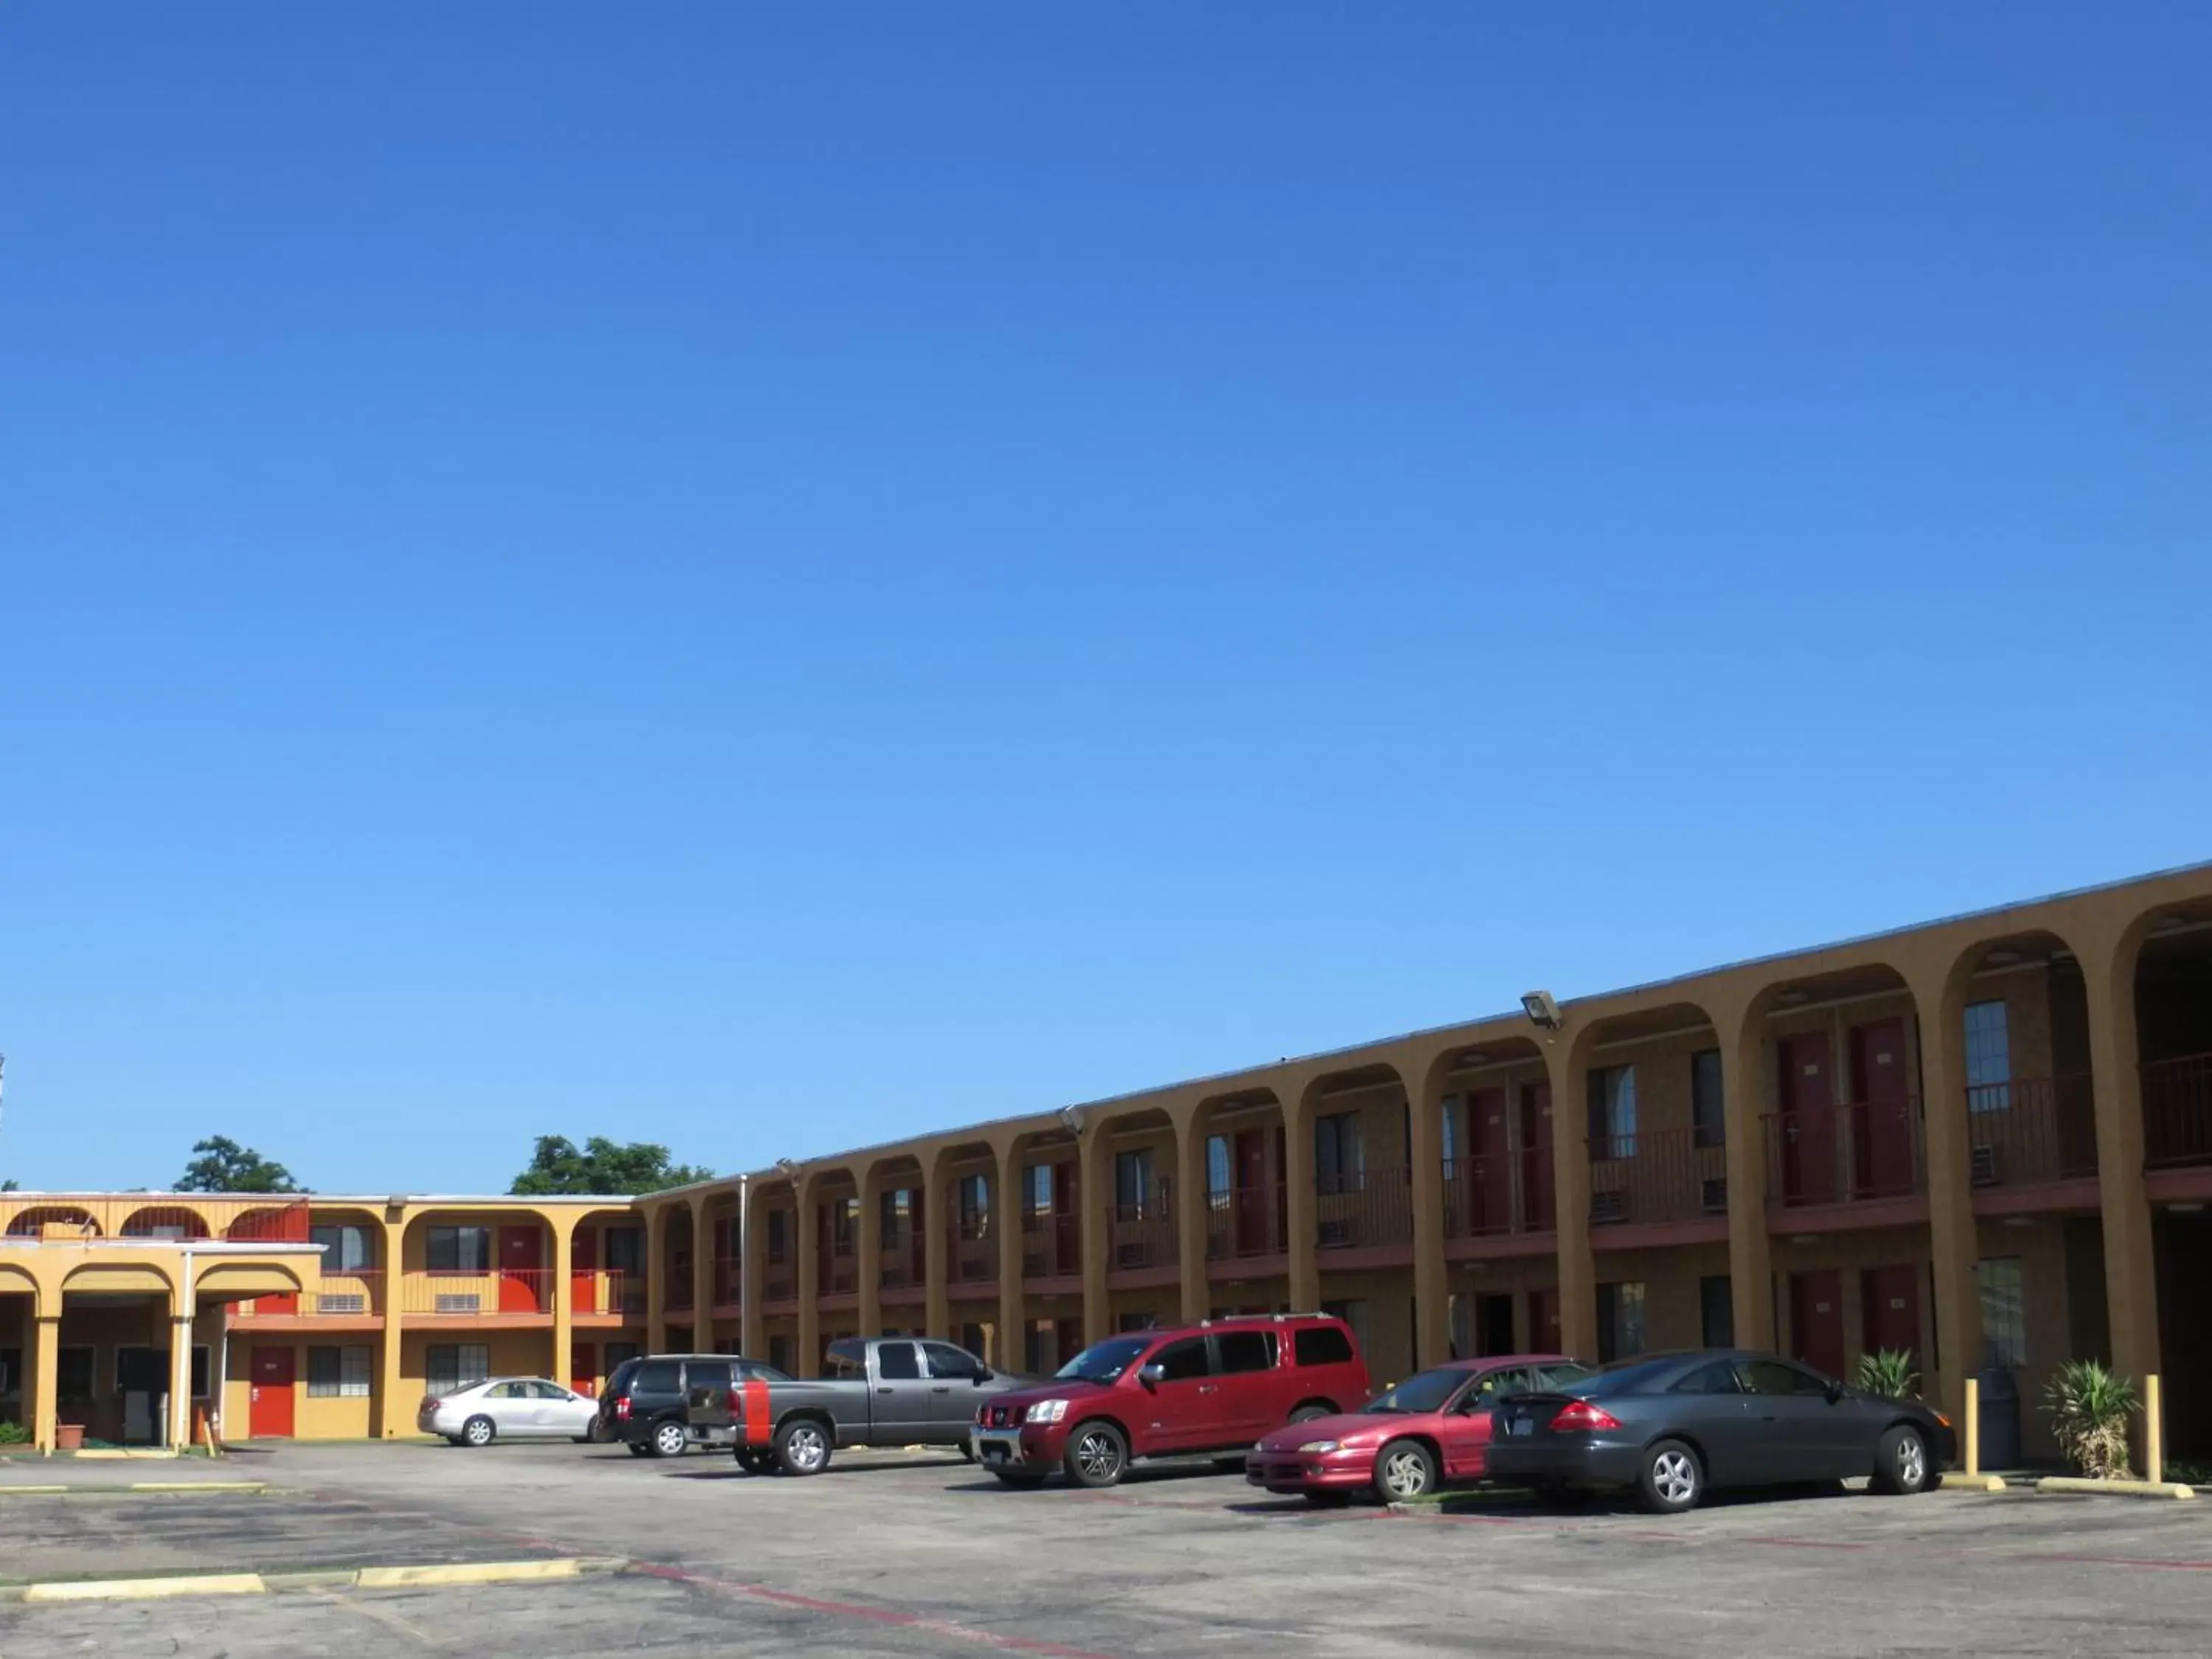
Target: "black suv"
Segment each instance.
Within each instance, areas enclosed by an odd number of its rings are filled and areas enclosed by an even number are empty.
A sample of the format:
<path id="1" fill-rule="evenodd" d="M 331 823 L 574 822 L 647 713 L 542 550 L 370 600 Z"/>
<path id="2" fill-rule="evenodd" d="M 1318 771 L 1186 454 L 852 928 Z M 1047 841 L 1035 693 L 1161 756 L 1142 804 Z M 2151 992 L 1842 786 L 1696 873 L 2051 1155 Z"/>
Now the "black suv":
<path id="1" fill-rule="evenodd" d="M 633 1455 L 667 1457 L 680 1454 L 690 1443 L 708 1444 L 713 1437 L 689 1429 L 685 1418 L 686 1404 L 693 1388 L 730 1389 L 733 1383 L 752 1380 L 789 1381 L 779 1369 L 748 1358 L 726 1355 L 659 1355 L 627 1359 L 609 1376 L 592 1431 L 595 1441 L 627 1443 Z M 720 1438 L 731 1439 L 733 1431 L 722 1431 Z"/>

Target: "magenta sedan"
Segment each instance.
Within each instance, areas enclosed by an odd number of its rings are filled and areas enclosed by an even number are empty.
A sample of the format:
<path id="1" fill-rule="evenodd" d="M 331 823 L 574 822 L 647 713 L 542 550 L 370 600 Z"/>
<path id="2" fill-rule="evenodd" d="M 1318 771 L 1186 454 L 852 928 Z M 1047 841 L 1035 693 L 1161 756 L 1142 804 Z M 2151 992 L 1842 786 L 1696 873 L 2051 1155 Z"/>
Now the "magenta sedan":
<path id="1" fill-rule="evenodd" d="M 1315 1504 L 1340 1504 L 1367 1491 L 1389 1502 L 1419 1498 L 1446 1484 L 1476 1480 L 1485 1476 L 1493 1401 L 1517 1393 L 1555 1390 L 1589 1373 L 1590 1368 L 1562 1355 L 1497 1356 L 1452 1362 L 1401 1382 L 1357 1411 L 1291 1424 L 1261 1440 L 1247 1457 L 1247 1479 L 1273 1492 L 1302 1495 Z"/>

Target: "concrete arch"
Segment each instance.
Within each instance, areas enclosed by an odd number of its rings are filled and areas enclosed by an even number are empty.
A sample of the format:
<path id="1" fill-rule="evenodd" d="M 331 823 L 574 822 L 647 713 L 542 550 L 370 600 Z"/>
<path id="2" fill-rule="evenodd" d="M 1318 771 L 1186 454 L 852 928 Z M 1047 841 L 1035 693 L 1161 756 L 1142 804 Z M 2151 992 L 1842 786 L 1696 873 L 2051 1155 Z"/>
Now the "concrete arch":
<path id="1" fill-rule="evenodd" d="M 210 1237 L 210 1231 L 204 1217 L 198 1208 L 178 1205 L 148 1205 L 131 1212 L 117 1230 L 118 1237 L 173 1237 L 197 1239 Z"/>
<path id="2" fill-rule="evenodd" d="M 167 1297 L 175 1295 L 180 1288 L 179 1278 L 165 1266 L 150 1261 L 111 1261 L 94 1260 L 79 1261 L 64 1267 L 58 1287 L 63 1294 L 155 1294 Z"/>
<path id="3" fill-rule="evenodd" d="M 47 1225 L 74 1227 L 82 1237 L 94 1237 L 102 1236 L 100 1225 L 91 1211 L 81 1206 L 68 1204 L 35 1206 L 20 1212 L 9 1221 L 6 1236 L 38 1238 Z"/>

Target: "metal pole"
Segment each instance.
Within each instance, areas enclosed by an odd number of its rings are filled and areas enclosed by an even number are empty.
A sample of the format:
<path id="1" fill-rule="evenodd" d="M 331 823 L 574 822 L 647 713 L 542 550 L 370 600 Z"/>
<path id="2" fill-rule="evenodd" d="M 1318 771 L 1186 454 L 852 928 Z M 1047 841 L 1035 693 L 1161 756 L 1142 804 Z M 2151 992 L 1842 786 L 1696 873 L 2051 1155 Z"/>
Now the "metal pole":
<path id="1" fill-rule="evenodd" d="M 1970 1376 L 1965 1381 L 1964 1442 L 1964 1472 L 1969 1478 L 1979 1475 L 1979 1378 Z"/>
<path id="2" fill-rule="evenodd" d="M 2163 1480 L 2163 1445 L 2161 1385 L 2159 1375 L 2150 1374 L 2145 1376 L 2143 1402 L 2146 1458 L 2146 1480 L 2154 1484 Z"/>

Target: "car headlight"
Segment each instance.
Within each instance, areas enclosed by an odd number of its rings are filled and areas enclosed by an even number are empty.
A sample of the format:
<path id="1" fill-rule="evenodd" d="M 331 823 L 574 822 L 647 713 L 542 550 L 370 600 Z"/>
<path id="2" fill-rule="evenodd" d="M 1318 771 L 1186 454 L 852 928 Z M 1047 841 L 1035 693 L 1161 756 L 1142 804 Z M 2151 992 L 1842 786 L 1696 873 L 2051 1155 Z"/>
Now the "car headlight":
<path id="1" fill-rule="evenodd" d="M 1060 1422 L 1065 1416 L 1068 1402 L 1064 1399 L 1056 1399 L 1035 1403 L 1029 1407 L 1025 1416 L 1025 1422 L 1032 1424 L 1048 1424 Z"/>
<path id="2" fill-rule="evenodd" d="M 1301 1455 L 1324 1454 L 1335 1452 L 1340 1449 L 1340 1442 L 1332 1439 L 1323 1439 L 1304 1443 L 1297 1449 Z"/>

